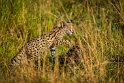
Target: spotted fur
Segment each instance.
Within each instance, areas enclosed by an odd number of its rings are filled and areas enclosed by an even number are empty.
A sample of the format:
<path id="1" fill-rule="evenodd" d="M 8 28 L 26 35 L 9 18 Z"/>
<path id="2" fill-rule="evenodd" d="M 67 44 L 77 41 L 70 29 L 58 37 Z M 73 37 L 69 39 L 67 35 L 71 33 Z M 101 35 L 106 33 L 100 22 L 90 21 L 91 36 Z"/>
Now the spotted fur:
<path id="1" fill-rule="evenodd" d="M 52 49 L 61 44 L 64 42 L 68 42 L 68 41 L 63 39 L 63 36 L 67 34 L 68 35 L 70 35 L 74 33 L 75 31 L 73 26 L 71 22 L 66 22 L 62 21 L 58 24 L 60 25 L 55 26 L 53 30 L 54 31 L 48 32 L 50 33 L 45 34 L 40 37 L 35 38 L 25 44 L 15 57 L 13 57 L 9 63 L 10 68 L 11 67 L 14 67 L 20 65 L 27 64 L 31 62 L 34 62 L 38 60 L 38 58 L 43 51 L 44 50 L 48 49 Z"/>

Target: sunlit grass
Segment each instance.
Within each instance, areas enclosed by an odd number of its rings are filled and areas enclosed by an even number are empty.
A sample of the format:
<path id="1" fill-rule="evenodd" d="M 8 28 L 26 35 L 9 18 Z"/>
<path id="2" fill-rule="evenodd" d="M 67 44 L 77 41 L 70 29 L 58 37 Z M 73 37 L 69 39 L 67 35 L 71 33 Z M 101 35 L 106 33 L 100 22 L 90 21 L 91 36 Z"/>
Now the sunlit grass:
<path id="1" fill-rule="evenodd" d="M 124 0 L 119 0 L 118 2 L 109 0 L 104 1 L 100 0 L 100 1 L 96 0 L 96 1 L 90 0 L 92 1 L 84 0 L 85 1 L 77 0 L 71 0 L 73 1 L 67 0 L 29 0 L 31 1 L 25 0 L 18 1 L 8 0 L 0 0 L 0 10 L 1 8 L 0 15 L 0 83 L 14 82 L 15 83 L 22 82 L 30 83 L 32 82 L 45 83 L 49 82 L 54 83 L 75 83 L 80 82 L 78 83 L 86 82 L 90 83 L 91 82 L 97 83 L 98 82 L 112 82 L 123 83 L 124 77 L 123 79 L 124 73 L 124 66 L 118 62 L 114 63 L 109 61 L 114 57 L 124 56 L 124 28 Z M 56 55 L 57 57 L 55 63 L 54 70 L 51 69 L 51 66 L 48 58 L 49 54 L 49 50 L 43 53 L 42 66 L 38 71 L 34 71 L 30 66 L 29 68 L 25 67 L 23 70 L 15 71 L 13 75 L 9 73 L 7 64 L 13 56 L 14 57 L 25 43 L 35 37 L 37 37 L 52 30 L 53 25 L 61 18 L 67 20 L 72 19 L 76 27 L 76 34 L 74 39 L 72 36 L 72 41 L 76 44 L 80 45 L 81 54 L 79 54 L 81 61 L 77 66 L 68 66 L 67 69 L 65 67 L 59 68 L 59 61 L 58 59 L 60 55 L 66 52 L 69 48 L 62 46 L 58 47 Z"/>

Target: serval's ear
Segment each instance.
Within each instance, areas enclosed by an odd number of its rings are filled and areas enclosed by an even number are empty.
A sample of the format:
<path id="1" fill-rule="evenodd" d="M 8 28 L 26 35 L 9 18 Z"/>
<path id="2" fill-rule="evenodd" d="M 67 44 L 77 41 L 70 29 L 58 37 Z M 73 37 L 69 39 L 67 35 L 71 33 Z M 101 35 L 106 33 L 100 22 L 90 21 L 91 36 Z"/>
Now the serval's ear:
<path id="1" fill-rule="evenodd" d="M 68 20 L 67 23 L 73 23 L 73 22 L 72 18 L 71 20 Z"/>
<path id="2" fill-rule="evenodd" d="M 67 23 L 63 21 L 61 21 L 59 27 L 63 28 L 68 25 L 67 24 Z"/>
<path id="3" fill-rule="evenodd" d="M 66 22 L 65 23 L 62 19 L 61 21 L 58 21 L 54 26 L 54 28 L 58 28 L 56 27 L 61 28 L 62 28 L 67 25 Z"/>

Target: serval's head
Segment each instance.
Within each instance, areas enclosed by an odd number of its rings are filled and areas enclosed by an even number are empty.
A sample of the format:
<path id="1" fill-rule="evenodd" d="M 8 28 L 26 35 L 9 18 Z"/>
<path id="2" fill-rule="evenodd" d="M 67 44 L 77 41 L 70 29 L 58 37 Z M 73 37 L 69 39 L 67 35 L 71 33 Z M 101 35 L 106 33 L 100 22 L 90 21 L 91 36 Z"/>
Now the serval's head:
<path id="1" fill-rule="evenodd" d="M 74 33 L 75 33 L 75 28 L 72 22 L 73 21 L 64 22 L 66 21 L 60 21 L 57 26 L 57 28 L 58 26 L 60 30 L 61 28 L 61 32 L 62 30 L 64 34 L 71 35 Z"/>

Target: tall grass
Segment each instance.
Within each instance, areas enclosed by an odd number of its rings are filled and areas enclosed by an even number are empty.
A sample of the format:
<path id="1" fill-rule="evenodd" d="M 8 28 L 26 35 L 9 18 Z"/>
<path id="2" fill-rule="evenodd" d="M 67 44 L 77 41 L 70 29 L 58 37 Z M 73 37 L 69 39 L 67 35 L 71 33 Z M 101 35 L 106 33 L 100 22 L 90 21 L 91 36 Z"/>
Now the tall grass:
<path id="1" fill-rule="evenodd" d="M 20 82 L 26 82 L 33 83 L 31 82 L 45 83 L 49 82 L 54 83 L 80 83 L 84 82 L 88 83 L 92 82 L 96 83 L 107 82 L 112 82 L 123 83 L 124 77 L 124 62 L 120 64 L 119 62 L 116 63 L 112 62 L 111 64 L 110 59 L 114 57 L 124 56 L 124 28 L 124 1 L 122 0 L 114 1 L 116 0 L 16 0 L 18 1 L 12 0 L 0 0 L 0 56 L 0 83 L 13 82 L 17 83 Z M 79 45 L 81 49 L 81 55 L 80 53 L 81 62 L 79 65 L 68 68 L 67 72 L 63 66 L 60 70 L 58 59 L 56 59 L 55 64 L 54 71 L 50 67 L 50 62 L 46 56 L 49 56 L 49 51 L 44 52 L 43 61 L 43 65 L 39 71 L 37 72 L 29 68 L 28 70 L 24 69 L 17 72 L 15 76 L 11 75 L 7 70 L 7 64 L 10 60 L 13 57 L 17 54 L 19 49 L 28 41 L 34 37 L 37 37 L 52 30 L 53 26 L 60 17 L 66 20 L 73 19 L 74 23 L 76 26 L 76 39 L 77 39 L 75 43 Z M 56 57 L 58 57 L 62 53 L 67 51 L 67 49 L 64 49 L 63 46 L 57 49 Z"/>

